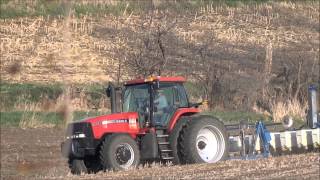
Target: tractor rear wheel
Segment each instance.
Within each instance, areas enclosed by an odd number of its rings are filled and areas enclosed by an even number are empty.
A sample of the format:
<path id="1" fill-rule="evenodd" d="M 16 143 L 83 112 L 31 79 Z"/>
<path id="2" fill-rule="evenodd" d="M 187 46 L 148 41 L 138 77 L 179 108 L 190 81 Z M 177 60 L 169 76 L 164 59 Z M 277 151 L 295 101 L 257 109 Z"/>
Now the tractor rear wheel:
<path id="1" fill-rule="evenodd" d="M 183 129 L 181 137 L 182 141 L 181 142 L 181 153 L 186 163 L 214 163 L 218 161 L 226 159 L 228 152 L 228 140 L 226 132 L 224 125 L 221 121 L 216 118 L 208 116 L 195 116 L 192 120 L 188 122 L 185 128 Z"/>
<path id="2" fill-rule="evenodd" d="M 178 142 L 181 142 L 181 137 L 182 129 L 186 126 L 187 122 L 191 119 L 188 117 L 181 117 L 176 124 L 170 134 L 169 139 L 170 144 L 172 149 L 172 154 L 174 158 L 173 161 L 172 159 L 173 164 L 185 164 L 185 162 L 179 150 L 181 148 L 181 144 Z"/>
<path id="3" fill-rule="evenodd" d="M 128 169 L 137 167 L 140 161 L 140 153 L 137 144 L 129 135 L 123 134 L 113 134 L 111 135 L 106 137 L 106 138 L 102 144 L 100 151 L 100 155 L 101 163 L 103 167 L 104 170 L 126 170 Z"/>

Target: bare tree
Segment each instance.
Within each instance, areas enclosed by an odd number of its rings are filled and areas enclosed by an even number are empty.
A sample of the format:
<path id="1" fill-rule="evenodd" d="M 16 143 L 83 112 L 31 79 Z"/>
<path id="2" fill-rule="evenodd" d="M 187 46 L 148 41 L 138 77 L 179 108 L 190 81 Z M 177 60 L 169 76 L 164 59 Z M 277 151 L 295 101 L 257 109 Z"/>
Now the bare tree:
<path id="1" fill-rule="evenodd" d="M 310 71 L 302 67 L 306 66 L 306 61 L 304 61 L 302 57 L 299 57 L 299 59 L 290 61 L 283 63 L 282 67 L 275 77 L 273 78 L 271 82 L 273 89 L 270 90 L 274 93 L 274 97 L 290 100 L 291 99 L 296 99 L 302 101 L 306 101 L 306 93 L 304 90 L 308 84 L 312 83 L 312 76 L 314 76 L 314 72 L 313 71 L 315 64 L 312 65 L 312 70 Z"/>
<path id="2" fill-rule="evenodd" d="M 128 56 L 127 63 L 134 72 L 133 73 L 137 75 L 141 75 L 145 76 L 152 75 L 160 75 L 165 68 L 168 61 L 166 48 L 167 38 L 167 34 L 175 27 L 176 21 L 170 23 L 167 17 L 168 16 L 157 13 L 153 13 L 145 19 L 141 24 L 136 27 L 138 29 L 138 33 L 132 36 L 131 45 Z"/>
<path id="3" fill-rule="evenodd" d="M 196 60 L 190 61 L 189 62 L 193 63 L 188 65 L 191 71 L 191 75 L 200 82 L 204 90 L 204 95 L 203 99 L 209 100 L 209 108 L 213 108 L 223 104 L 222 99 L 222 86 L 221 82 L 222 77 L 228 70 L 227 63 L 222 63 L 222 61 L 219 57 L 215 57 L 214 53 L 214 49 L 211 48 L 215 46 L 214 45 L 213 37 L 207 41 L 203 44 L 196 48 L 195 56 L 196 54 Z"/>

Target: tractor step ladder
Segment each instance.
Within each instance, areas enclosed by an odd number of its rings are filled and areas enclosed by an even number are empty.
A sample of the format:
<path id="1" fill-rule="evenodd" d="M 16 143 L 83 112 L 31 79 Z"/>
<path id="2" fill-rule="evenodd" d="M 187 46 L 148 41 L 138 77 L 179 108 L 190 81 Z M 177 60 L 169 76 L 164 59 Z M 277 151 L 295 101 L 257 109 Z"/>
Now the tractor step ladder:
<path id="1" fill-rule="evenodd" d="M 160 157 L 163 160 L 172 160 L 173 158 L 172 154 L 172 150 L 170 146 L 169 140 L 169 136 L 166 132 L 166 129 L 156 129 L 156 135 L 159 149 Z"/>

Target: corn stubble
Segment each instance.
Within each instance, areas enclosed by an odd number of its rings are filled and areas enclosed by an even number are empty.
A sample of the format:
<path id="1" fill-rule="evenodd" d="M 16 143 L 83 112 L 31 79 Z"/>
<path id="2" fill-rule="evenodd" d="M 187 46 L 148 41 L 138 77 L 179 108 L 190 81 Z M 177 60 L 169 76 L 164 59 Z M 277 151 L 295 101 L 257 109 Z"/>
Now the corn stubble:
<path id="1" fill-rule="evenodd" d="M 119 62 L 118 57 L 125 52 L 118 49 L 128 49 L 132 40 L 121 34 L 113 33 L 125 29 L 138 33 L 139 29 L 136 25 L 145 23 L 148 19 L 141 15 L 130 14 L 123 12 L 122 16 L 105 15 L 99 18 L 89 15 L 75 16 L 72 7 L 72 2 L 66 1 L 63 5 L 70 9 L 64 17 L 29 17 L 13 19 L 0 19 L 1 79 L 10 82 L 40 82 L 44 83 L 61 82 L 65 85 L 64 95 L 60 99 L 58 110 L 66 123 L 72 119 L 72 109 L 78 107 L 71 107 L 70 104 L 74 104 L 74 100 L 70 98 L 69 84 L 95 82 L 103 84 L 110 80 L 114 80 L 112 76 L 116 71 Z M 294 44 L 319 44 L 319 33 L 311 28 L 286 28 L 290 25 L 294 25 L 294 22 L 290 22 L 286 16 L 301 17 L 305 18 L 304 25 L 312 27 L 313 24 L 319 24 L 319 2 L 302 3 L 282 2 L 271 2 L 253 5 L 244 5 L 233 7 L 208 5 L 200 8 L 197 13 L 192 16 L 184 16 L 180 18 L 173 30 L 174 35 L 186 42 L 200 44 L 209 37 L 208 31 L 214 35 L 215 41 L 243 46 L 248 46 L 252 45 L 266 47 L 266 58 L 261 58 L 264 71 L 263 81 L 267 84 L 274 75 L 271 70 L 273 65 L 272 53 L 273 49 L 288 48 Z M 270 114 L 276 122 L 284 116 L 289 114 L 294 116 L 305 117 L 306 104 L 294 99 L 287 101 L 278 101 L 270 102 L 271 110 Z M 311 55 L 319 53 L 319 48 L 312 48 L 312 50 L 303 52 Z M 130 77 L 125 69 L 121 79 L 126 79 Z M 236 47 L 232 50 L 240 54 L 246 53 Z M 99 3 L 114 4 L 116 1 L 104 2 Z M 158 19 L 153 19 L 154 24 L 159 24 Z M 105 34 L 103 39 L 96 34 Z M 264 109 L 256 111 L 265 113 Z M 138 52 L 138 48 L 131 50 Z M 78 103 L 83 104 L 81 98 Z M 188 26 L 183 23 L 188 21 Z M 84 108 L 85 104 L 78 109 Z M 84 4 L 89 3 L 83 0 Z M 188 56 L 188 52 L 184 52 Z"/>
<path id="2" fill-rule="evenodd" d="M 310 154 L 296 155 L 289 155 L 278 157 L 273 157 L 265 159 L 242 161 L 244 160 L 232 160 L 210 164 L 200 164 L 177 166 L 155 164 L 151 167 L 141 167 L 136 170 L 132 170 L 117 172 L 107 171 L 109 172 L 100 172 L 96 174 L 89 174 L 78 176 L 68 174 L 67 179 L 253 179 L 271 179 L 275 178 L 286 179 L 299 179 L 303 178 L 312 179 L 317 179 L 318 176 L 319 158 L 317 153 L 308 153 Z M 55 178 L 55 176 L 49 176 L 45 178 Z"/>
<path id="3" fill-rule="evenodd" d="M 140 33 L 135 25 L 143 22 L 143 15 L 138 15 L 125 13 L 121 16 L 106 15 L 99 18 L 89 15 L 77 17 L 70 13 L 67 17 L 44 17 L 9 19 L 2 19 L 0 23 L 1 47 L 1 54 L 2 66 L 13 70 L 1 71 L 3 80 L 22 82 L 62 82 L 62 75 L 65 80 L 73 83 L 104 82 L 111 80 L 111 74 L 114 74 L 118 61 L 116 57 L 120 56 L 114 50 L 119 47 L 128 46 L 132 40 L 125 38 L 120 39 L 120 34 L 112 34 L 113 30 L 118 31 L 125 29 Z M 230 44 L 266 46 L 270 43 L 276 48 L 289 47 L 293 44 L 301 44 L 308 42 L 318 45 L 319 33 L 310 29 L 286 28 L 291 25 L 286 14 L 294 14 L 305 18 L 307 25 L 317 24 L 319 15 L 318 2 L 306 3 L 275 2 L 252 5 L 243 5 L 235 7 L 216 6 L 208 5 L 199 9 L 195 15 L 181 17 L 173 31 L 177 37 L 187 42 L 200 44 L 209 37 L 207 32 L 211 32 L 214 36 L 216 41 Z M 102 39 L 95 34 L 104 33 L 110 31 Z M 12 76 L 9 74 L 16 74 L 18 68 L 22 76 Z M 69 46 L 66 60 L 66 53 L 60 53 L 66 51 L 65 45 Z M 17 68 L 14 64 L 21 61 L 21 67 Z M 240 54 L 245 53 L 238 49 L 233 49 Z M 184 22 L 189 22 L 186 28 Z M 314 49 L 315 53 L 320 49 Z"/>
<path id="4" fill-rule="evenodd" d="M 296 155 L 288 155 L 263 159 L 242 161 L 244 160 L 232 160 L 220 162 L 212 164 L 175 165 L 154 163 L 149 165 L 141 166 L 136 169 L 125 171 L 113 172 L 111 171 L 85 175 L 76 176 L 71 174 L 65 159 L 61 156 L 60 143 L 63 139 L 62 135 L 64 131 L 63 129 L 51 128 L 28 129 L 22 130 L 19 128 L 1 128 L 1 178 L 6 179 L 86 179 L 274 179 L 318 179 L 320 162 L 319 155 L 319 151 Z"/>

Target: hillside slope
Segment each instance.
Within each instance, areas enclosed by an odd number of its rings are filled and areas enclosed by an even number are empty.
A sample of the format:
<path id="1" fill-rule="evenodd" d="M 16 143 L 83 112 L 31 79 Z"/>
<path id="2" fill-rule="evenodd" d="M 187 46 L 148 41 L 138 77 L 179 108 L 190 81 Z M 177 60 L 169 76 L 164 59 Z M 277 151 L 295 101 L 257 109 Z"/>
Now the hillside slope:
<path id="1" fill-rule="evenodd" d="M 138 52 L 142 45 L 141 34 L 154 33 L 152 28 L 144 29 L 139 26 L 149 22 L 151 14 L 153 17 L 151 26 L 176 22 L 163 38 L 163 44 L 168 61 L 164 69 L 170 74 L 179 74 L 190 76 L 189 67 L 198 63 L 202 63 L 199 50 L 204 48 L 208 51 L 206 57 L 213 63 L 219 63 L 227 65 L 233 78 L 242 77 L 255 79 L 263 71 L 265 58 L 265 49 L 271 42 L 273 51 L 273 71 L 278 70 L 284 62 L 289 67 L 291 62 L 301 59 L 307 62 L 305 67 L 310 68 L 319 57 L 319 1 L 311 1 L 307 3 L 299 2 L 295 3 L 289 2 L 271 2 L 259 4 L 240 5 L 235 7 L 207 5 L 193 12 L 178 13 L 173 11 L 167 12 L 160 11 L 150 14 L 129 14 L 125 12 L 119 16 L 110 15 L 98 16 L 85 15 L 80 17 L 74 16 L 68 18 L 44 16 L 38 17 L 29 17 L 9 19 L 1 19 L 0 25 L 1 45 L 1 74 L 2 80 L 24 82 L 57 82 L 66 81 L 74 83 L 103 82 L 109 80 L 116 80 L 118 63 L 125 60 L 135 61 L 130 52 Z M 121 80 L 128 78 L 126 75 L 132 71 L 132 67 L 125 67 L 121 76 Z M 16 68 L 20 71 L 15 73 Z"/>
<path id="2" fill-rule="evenodd" d="M 312 83 L 319 83 L 319 26 L 319 1 L 266 1 L 258 3 L 241 3 L 231 6 L 227 4 L 216 4 L 211 1 L 192 8 L 179 5 L 180 9 L 173 9 L 182 2 L 168 3 L 160 1 L 158 7 L 150 8 L 142 12 L 133 10 L 136 4 L 129 1 L 125 4 L 115 1 L 105 1 L 114 5 L 98 1 L 91 4 L 85 0 L 70 6 L 69 16 L 39 15 L 11 18 L 4 18 L 0 19 L 1 53 L 1 80 L 9 82 L 26 82 L 50 84 L 54 83 L 77 84 L 97 84 L 105 85 L 107 81 L 121 82 L 138 76 L 155 75 L 181 75 L 186 77 L 194 83 L 192 96 L 197 101 L 201 99 L 209 99 L 210 107 L 234 110 L 252 110 L 254 106 L 271 113 L 271 104 L 280 101 L 295 100 L 305 107 L 307 96 L 307 86 Z M 95 10 L 99 11 L 103 7 L 111 11 L 117 4 L 121 5 L 116 14 L 106 13 L 94 14 Z M 79 15 L 79 8 L 85 12 Z M 196 3 L 197 1 L 188 1 L 188 3 Z"/>

